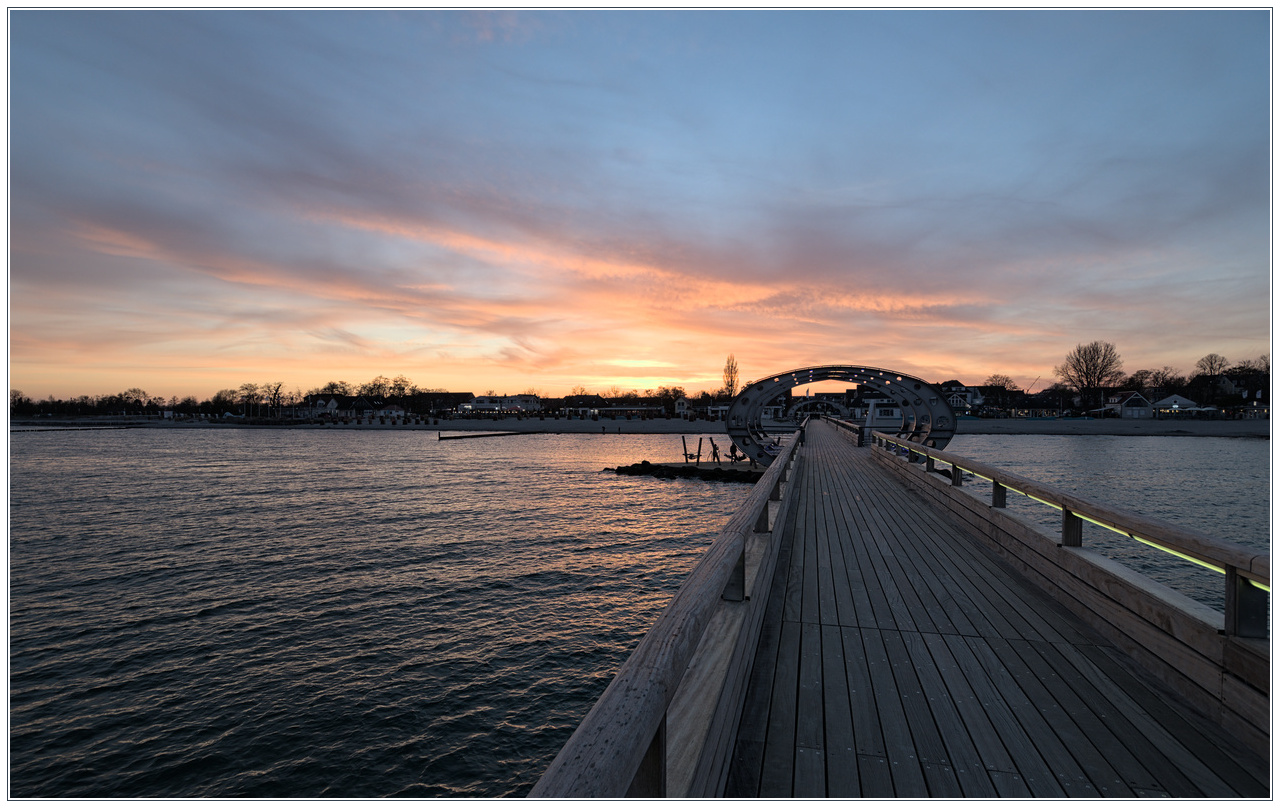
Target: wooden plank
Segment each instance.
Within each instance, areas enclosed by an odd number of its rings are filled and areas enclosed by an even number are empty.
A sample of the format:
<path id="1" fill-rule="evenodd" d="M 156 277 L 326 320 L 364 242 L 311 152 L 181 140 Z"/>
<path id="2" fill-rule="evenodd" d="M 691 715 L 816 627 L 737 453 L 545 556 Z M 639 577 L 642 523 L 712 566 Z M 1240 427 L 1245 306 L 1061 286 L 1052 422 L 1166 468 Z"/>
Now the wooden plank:
<path id="1" fill-rule="evenodd" d="M 826 798 L 825 765 L 826 767 L 824 750 L 798 746 L 795 749 L 794 769 L 795 779 L 791 796 L 798 798 Z"/>
<path id="2" fill-rule="evenodd" d="M 970 640 L 968 644 L 1009 710 L 1050 766 L 1053 774 L 1067 797 L 1098 797 L 1099 793 L 1085 773 L 1072 757 L 1070 751 L 1058 738 L 1054 731 L 1024 689 L 1024 685 L 1008 667 L 999 653 L 1000 637 L 987 640 Z"/>
<path id="3" fill-rule="evenodd" d="M 964 795 L 929 704 L 946 693 L 924 693 L 915 668 L 915 662 L 909 654 L 902 636 L 905 632 L 882 632 L 881 636 L 892 666 L 898 694 L 917 758 L 923 770 L 930 798 L 960 797 Z"/>
<path id="4" fill-rule="evenodd" d="M 826 755 L 826 796 L 852 798 L 861 796 L 849 691 L 847 684 L 844 650 L 840 626 L 823 624 L 821 628 L 824 744 Z"/>
<path id="5" fill-rule="evenodd" d="M 1186 715 L 1172 706 L 1177 703 L 1170 695 L 1144 683 L 1126 664 L 1117 661 L 1107 649 L 1084 647 L 1080 651 L 1097 667 L 1092 670 L 1077 668 L 1095 684 L 1117 693 L 1117 698 L 1132 699 L 1146 720 L 1135 725 L 1136 737 L 1150 739 L 1207 797 L 1235 793 L 1245 796 L 1262 796 L 1268 793 L 1267 776 L 1257 764 L 1257 757 L 1207 722 L 1190 723 Z M 1129 714 L 1130 720 L 1137 721 L 1137 717 Z"/>
<path id="6" fill-rule="evenodd" d="M 860 629 L 845 626 L 840 632 L 845 665 L 846 685 L 850 706 L 855 749 L 858 754 L 876 758 L 887 758 L 869 666 Z M 882 797 L 886 792 L 877 792 Z"/>
<path id="7" fill-rule="evenodd" d="M 951 542 L 931 542 L 917 549 L 915 556 L 918 564 L 927 565 L 936 559 L 936 554 L 942 551 L 951 563 L 949 570 L 953 581 L 961 585 L 960 591 L 951 590 L 963 613 L 981 636 L 1018 636 L 1016 630 L 1009 622 L 1002 610 L 992 608 L 988 589 L 979 576 L 974 574 L 971 560 L 965 557 L 967 553 L 960 553 L 947 546 Z M 864 466 L 864 474 L 870 481 L 872 494 L 879 501 L 896 504 L 905 497 L 907 490 L 899 483 L 893 483 L 883 476 L 872 473 Z M 919 519 L 915 512 L 921 507 L 918 500 L 905 507 L 894 507 L 901 517 L 910 522 L 915 522 Z M 931 531 L 941 532 L 935 524 Z"/>
<path id="8" fill-rule="evenodd" d="M 881 478 L 877 480 L 879 494 L 895 505 L 895 516 L 898 521 L 917 528 L 917 535 L 931 537 L 924 545 L 934 554 L 943 553 L 950 561 L 952 571 L 976 600 L 982 615 L 989 621 L 998 636 L 1009 638 L 1027 638 L 1066 641 L 1062 636 L 1048 627 L 1035 613 L 1024 608 L 1023 604 L 1034 590 L 1019 586 L 1017 580 L 1010 577 L 1003 563 L 974 543 L 966 542 L 962 545 L 967 552 L 961 552 L 955 541 L 958 530 L 943 515 L 925 507 L 915 491 L 890 485 L 887 479 Z M 949 540 L 941 541 L 933 537 L 947 536 Z"/>
<path id="9" fill-rule="evenodd" d="M 1022 640 L 1005 640 L 997 638 L 987 642 L 1009 673 L 1019 684 L 1031 704 L 1035 705 L 1042 720 L 1058 738 L 1064 751 L 1070 755 L 1096 793 L 1106 797 L 1133 797 L 1133 793 L 1107 757 L 1097 748 L 1095 739 L 1080 726 L 1093 716 L 1087 709 L 1083 712 L 1067 709 L 1056 696 L 1060 693 L 1050 690 L 1044 678 L 1028 664 L 1019 648 L 1030 653 L 1030 642 Z M 1052 678 L 1052 672 L 1046 671 L 1046 678 Z M 1091 729 L 1100 727 L 1094 722 Z"/>
<path id="10" fill-rule="evenodd" d="M 915 594 L 911 579 L 904 574 L 894 558 L 896 547 L 894 532 L 886 519 L 883 503 L 877 502 L 874 508 L 865 507 L 860 509 L 866 529 L 864 533 L 863 549 L 870 565 L 880 573 L 877 577 L 893 622 L 893 628 L 906 631 L 932 630 Z M 881 621 L 881 627 L 888 625 L 885 621 Z"/>
<path id="11" fill-rule="evenodd" d="M 1099 751 L 1114 768 L 1124 783 L 1135 795 L 1166 792 L 1159 780 L 1135 755 L 1130 744 L 1116 734 L 1120 726 L 1114 719 L 1122 708 L 1096 690 L 1087 678 L 1070 674 L 1074 666 L 1068 656 L 1082 663 L 1079 647 L 1064 648 L 1051 644 L 1032 644 L 1014 640 L 1011 644 L 1053 696 L 1053 700 L 1065 708 Z M 1100 791 L 1108 790 L 1100 785 Z"/>
<path id="12" fill-rule="evenodd" d="M 938 635 L 924 635 L 913 633 L 902 633 L 901 638 L 922 691 L 927 696 L 928 704 L 940 737 L 946 748 L 946 758 L 954 771 L 964 797 L 996 797 L 1000 796 L 987 773 L 957 706 L 943 679 L 943 673 L 934 660 L 925 637 Z M 954 667 L 948 667 L 948 672 L 955 671 Z"/>
<path id="13" fill-rule="evenodd" d="M 938 672 L 938 677 L 950 695 L 949 703 L 954 707 L 965 730 L 965 735 L 954 737 L 951 742 L 959 745 L 970 738 L 977 766 L 986 772 L 999 797 L 1032 797 L 1031 790 L 1018 772 L 1018 766 L 1010 756 L 986 709 L 986 704 L 976 695 L 974 686 L 959 665 L 945 639 L 939 635 L 922 635 L 920 638 L 928 648 Z M 986 789 L 977 789 L 976 793 L 980 794 Z M 978 689 L 982 690 L 982 683 L 978 683 Z"/>
<path id="14" fill-rule="evenodd" d="M 800 584 L 802 588 L 800 595 L 801 611 L 801 621 L 816 624 L 821 622 L 818 599 L 820 586 L 819 575 L 819 563 L 818 532 L 822 523 L 821 501 L 815 504 L 815 511 L 803 534 L 803 571 Z"/>
<path id="15" fill-rule="evenodd" d="M 964 680 L 973 690 L 996 737 L 1013 764 L 1013 770 L 1034 797 L 1064 797 L 1066 793 L 1051 768 L 1005 701 L 995 682 L 989 677 L 975 654 L 973 645 L 981 639 L 947 636 L 943 640 L 964 676 Z M 984 748 L 984 754 L 992 751 Z"/>
<path id="16" fill-rule="evenodd" d="M 792 793 L 797 713 L 796 703 L 799 672 L 801 623 L 783 620 L 780 631 L 778 662 L 775 672 L 760 781 L 760 796 L 769 798 L 790 797 Z"/>
<path id="17" fill-rule="evenodd" d="M 895 626 L 903 630 L 934 632 L 946 630 L 950 622 L 927 594 L 928 585 L 917 576 L 919 568 L 907 570 L 897 557 L 905 549 L 900 546 L 901 536 L 895 533 L 895 525 L 892 521 L 886 522 L 885 515 L 888 510 L 878 499 L 873 509 L 859 496 L 855 477 L 856 465 L 851 463 L 853 449 L 841 447 L 842 451 L 838 459 L 842 461 L 842 472 L 833 476 L 833 484 L 839 488 L 840 502 L 833 515 L 847 520 L 851 517 L 850 504 L 856 504 L 863 514 L 862 519 L 868 530 L 858 535 L 868 542 L 869 557 L 878 569 L 888 573 L 887 577 L 882 573 L 879 577 L 888 591 L 890 582 L 900 601 L 902 610 L 894 612 Z"/>
<path id="18" fill-rule="evenodd" d="M 797 725 L 795 739 L 795 745 L 820 750 L 824 748 L 823 729 L 823 654 L 821 625 L 817 623 L 805 623 L 800 626 L 800 638 L 797 703 Z"/>
<path id="19" fill-rule="evenodd" d="M 884 630 L 862 629 L 861 633 L 884 744 L 896 797 L 921 798 L 929 796 L 928 788 L 911 735 L 903 705 L 897 691 L 892 664 L 883 640 Z"/>
<path id="20" fill-rule="evenodd" d="M 836 495 L 833 491 L 831 495 L 825 496 L 820 517 L 817 523 L 815 533 L 817 553 L 817 592 L 818 622 L 838 625 L 839 621 L 832 556 L 843 558 L 838 551 L 833 554 L 832 545 L 840 543 L 840 527 L 833 512 L 833 505 Z"/>

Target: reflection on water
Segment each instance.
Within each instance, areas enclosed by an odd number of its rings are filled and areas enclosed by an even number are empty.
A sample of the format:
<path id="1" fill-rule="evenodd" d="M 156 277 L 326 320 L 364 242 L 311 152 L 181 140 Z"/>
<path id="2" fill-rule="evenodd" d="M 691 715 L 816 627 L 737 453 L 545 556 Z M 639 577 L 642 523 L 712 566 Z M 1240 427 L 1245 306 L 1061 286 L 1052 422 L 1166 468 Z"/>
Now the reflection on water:
<path id="1" fill-rule="evenodd" d="M 679 460 L 680 436 L 525 436 L 439 442 L 433 432 L 148 431 L 11 435 L 11 782 L 14 796 L 516 796 L 527 792 L 749 487 L 614 476 L 601 469 L 640 460 Z"/>

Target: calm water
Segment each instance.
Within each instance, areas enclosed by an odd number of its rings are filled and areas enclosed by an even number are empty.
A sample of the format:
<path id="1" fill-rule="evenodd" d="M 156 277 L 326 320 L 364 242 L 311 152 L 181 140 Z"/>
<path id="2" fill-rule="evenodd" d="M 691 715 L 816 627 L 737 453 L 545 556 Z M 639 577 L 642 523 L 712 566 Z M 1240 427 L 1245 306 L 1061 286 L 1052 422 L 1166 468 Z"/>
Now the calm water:
<path id="1" fill-rule="evenodd" d="M 13 797 L 256 797 L 521 796 L 530 788 L 749 488 L 692 481 L 663 481 L 601 473 L 606 465 L 679 459 L 680 436 L 542 435 L 437 442 L 433 432 L 220 430 L 10 433 L 10 789 Z M 1084 493 L 1124 491 L 1109 501 L 1141 501 L 1146 512 L 1267 547 L 1268 442 L 1192 438 L 1065 438 L 961 435 L 948 449 Z"/>

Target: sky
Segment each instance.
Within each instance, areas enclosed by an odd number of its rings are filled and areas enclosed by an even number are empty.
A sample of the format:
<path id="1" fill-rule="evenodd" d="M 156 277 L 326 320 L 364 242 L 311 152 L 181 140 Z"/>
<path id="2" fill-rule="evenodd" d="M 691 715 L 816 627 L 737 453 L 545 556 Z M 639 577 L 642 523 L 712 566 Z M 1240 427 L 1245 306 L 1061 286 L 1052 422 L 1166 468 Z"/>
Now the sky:
<path id="1" fill-rule="evenodd" d="M 287 390 L 405 375 L 422 388 L 561 396 L 573 389 L 718 388 L 730 353 L 744 381 L 799 367 L 846 363 L 977 385 L 996 372 L 1042 390 L 1072 347 L 1097 340 L 1115 343 L 1127 371 L 1171 366 L 1187 373 L 1211 351 L 1235 362 L 1269 353 L 1271 306 L 1271 17 L 1268 11 L 122 11 L 9 11 L 9 384 L 32 398 L 106 395 L 138 386 L 153 395 L 204 398 L 246 382 L 284 381 Z"/>

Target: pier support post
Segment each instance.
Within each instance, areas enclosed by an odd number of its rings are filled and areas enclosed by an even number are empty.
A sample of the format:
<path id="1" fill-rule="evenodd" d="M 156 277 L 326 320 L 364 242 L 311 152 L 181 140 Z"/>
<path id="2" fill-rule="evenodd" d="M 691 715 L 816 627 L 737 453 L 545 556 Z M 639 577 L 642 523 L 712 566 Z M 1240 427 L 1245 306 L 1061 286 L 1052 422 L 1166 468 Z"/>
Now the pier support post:
<path id="1" fill-rule="evenodd" d="M 1269 596 L 1267 592 L 1252 585 L 1248 579 L 1238 574 L 1237 568 L 1228 566 L 1226 570 L 1226 595 L 1224 605 L 1225 616 L 1224 629 L 1227 635 L 1251 638 L 1267 639 L 1268 633 Z"/>

